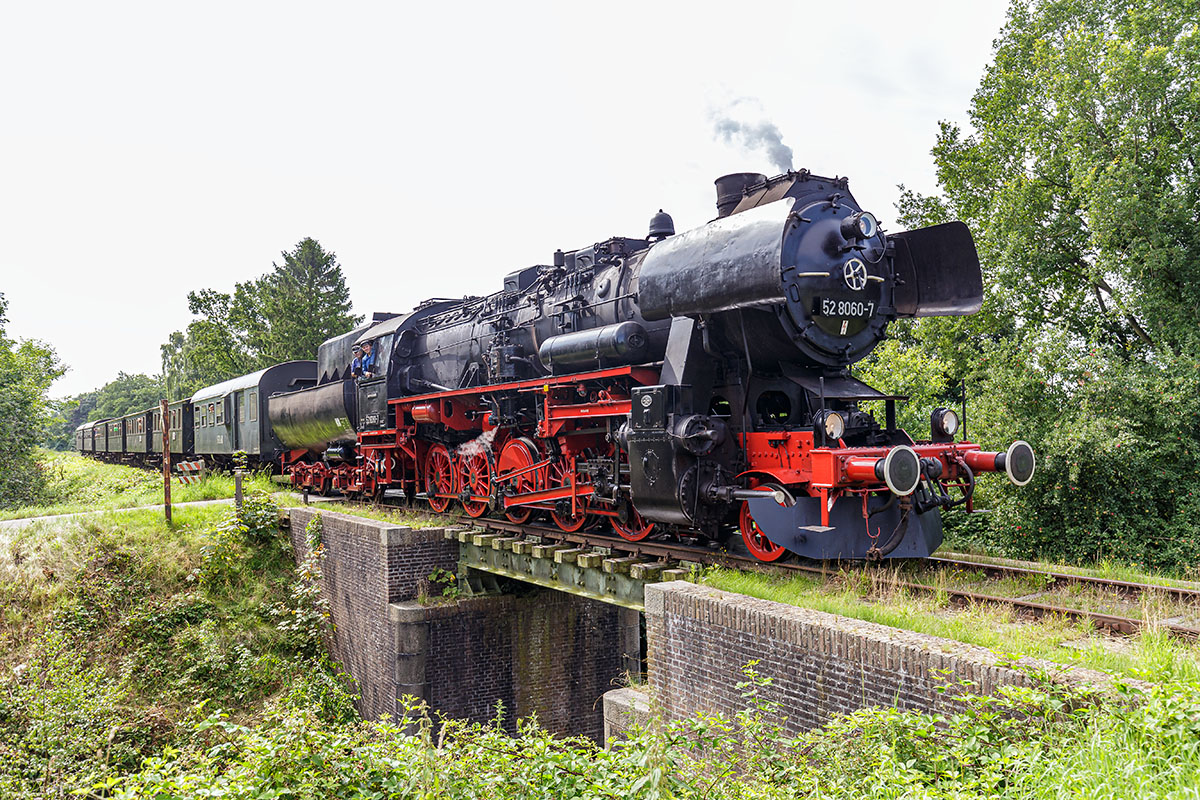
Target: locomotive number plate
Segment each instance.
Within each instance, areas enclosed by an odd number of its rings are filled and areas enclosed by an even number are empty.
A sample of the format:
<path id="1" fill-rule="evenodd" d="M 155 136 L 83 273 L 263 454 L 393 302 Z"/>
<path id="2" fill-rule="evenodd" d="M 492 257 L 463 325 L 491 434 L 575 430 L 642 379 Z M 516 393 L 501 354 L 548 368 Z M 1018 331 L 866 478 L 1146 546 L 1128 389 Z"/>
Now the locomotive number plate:
<path id="1" fill-rule="evenodd" d="M 845 300 L 823 297 L 815 297 L 813 314 L 819 316 L 845 318 L 873 318 L 877 305 L 874 301 Z"/>

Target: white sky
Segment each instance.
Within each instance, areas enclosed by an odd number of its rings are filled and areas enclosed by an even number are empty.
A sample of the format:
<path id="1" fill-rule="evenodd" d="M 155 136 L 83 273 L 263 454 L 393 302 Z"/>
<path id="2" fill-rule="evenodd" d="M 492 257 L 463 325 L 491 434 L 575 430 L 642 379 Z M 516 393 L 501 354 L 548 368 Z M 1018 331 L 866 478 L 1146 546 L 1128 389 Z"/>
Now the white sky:
<path id="1" fill-rule="evenodd" d="M 508 271 L 614 235 L 644 236 L 649 218 L 662 206 L 682 232 L 715 216 L 713 179 L 730 171 L 773 172 L 764 155 L 715 140 L 712 113 L 727 108 L 742 122 L 773 121 L 795 153 L 794 167 L 847 177 L 858 201 L 890 223 L 900 183 L 927 192 L 935 187 L 930 151 L 940 119 L 962 121 L 1006 13 L 1004 0 L 824 3 L 796 2 L 399 3 L 225 2 L 7 2 L 0 3 L 0 289 L 9 301 L 9 335 L 49 341 L 72 370 L 52 388 L 57 396 L 87 391 L 124 372 L 159 372 L 159 343 L 187 325 L 186 292 L 206 286 L 228 292 L 235 282 L 263 274 L 305 235 L 338 253 L 358 313 L 407 310 L 426 297 L 491 293 Z"/>

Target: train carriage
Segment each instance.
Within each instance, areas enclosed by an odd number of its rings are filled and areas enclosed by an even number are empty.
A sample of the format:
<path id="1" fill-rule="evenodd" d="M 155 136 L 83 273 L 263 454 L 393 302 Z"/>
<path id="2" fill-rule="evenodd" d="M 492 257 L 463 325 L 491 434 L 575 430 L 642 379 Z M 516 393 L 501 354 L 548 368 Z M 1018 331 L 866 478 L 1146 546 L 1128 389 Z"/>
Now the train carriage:
<path id="1" fill-rule="evenodd" d="M 193 450 L 198 456 L 211 457 L 216 464 L 229 463 L 234 452 L 245 451 L 251 463 L 268 465 L 277 459 L 284 448 L 270 426 L 267 411 L 267 400 L 271 394 L 291 391 L 315 384 L 317 376 L 317 361 L 290 361 L 199 390 L 191 399 L 193 430 Z"/>
<path id="2" fill-rule="evenodd" d="M 168 404 L 168 443 L 173 459 L 178 460 L 179 456 L 191 457 L 194 452 L 193 444 L 194 438 L 193 406 L 190 398 L 185 398 Z M 150 452 L 161 455 L 163 448 L 161 410 L 157 407 L 153 412 L 153 433 L 150 444 Z"/>
<path id="3" fill-rule="evenodd" d="M 110 460 L 121 457 L 125 449 L 125 438 L 124 419 L 118 418 L 109 420 L 105 423 L 106 433 L 106 438 L 104 451 L 108 456 Z"/>
<path id="4" fill-rule="evenodd" d="M 87 422 L 77 427 L 75 437 L 75 449 L 81 453 L 95 453 L 95 430 L 97 423 L 93 421 Z"/>
<path id="5" fill-rule="evenodd" d="M 122 420 L 125 433 L 125 439 L 124 450 L 125 454 L 139 461 L 145 461 L 147 455 L 151 452 L 150 445 L 153 409 L 148 409 L 124 416 Z"/>

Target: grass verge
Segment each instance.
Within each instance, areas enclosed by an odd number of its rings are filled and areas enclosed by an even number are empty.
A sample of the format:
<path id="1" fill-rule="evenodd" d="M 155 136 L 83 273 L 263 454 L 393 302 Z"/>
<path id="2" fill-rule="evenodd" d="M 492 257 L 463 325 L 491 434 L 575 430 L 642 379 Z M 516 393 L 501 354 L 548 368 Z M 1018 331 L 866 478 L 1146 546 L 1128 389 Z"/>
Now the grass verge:
<path id="1" fill-rule="evenodd" d="M 130 466 L 106 463 L 73 453 L 40 451 L 39 458 L 49 479 L 44 503 L 12 509 L 0 509 L 0 520 L 138 507 L 163 503 L 163 488 L 161 474 Z M 231 498 L 235 490 L 233 476 L 225 473 L 210 473 L 196 484 L 172 483 L 172 503 Z M 270 492 L 278 489 L 263 472 L 244 476 L 243 485 L 246 492 Z"/>
<path id="2" fill-rule="evenodd" d="M 144 758 L 191 741 L 192 726 L 211 702 L 235 721 L 252 722 L 275 709 L 302 708 L 316 719 L 353 720 L 349 693 L 320 653 L 321 608 L 298 583 L 287 538 L 277 531 L 277 508 L 264 498 L 249 498 L 241 515 L 226 507 L 181 507 L 168 529 L 158 511 L 134 511 L 34 522 L 0 540 L 0 797 L 60 797 L 112 775 L 139 769 Z"/>
<path id="3" fill-rule="evenodd" d="M 1200 682 L 1200 658 L 1195 645 L 1183 644 L 1150 626 L 1139 635 L 1118 640 L 1118 648 L 1087 624 L 1053 616 L 1036 621 L 1018 621 L 1011 609 L 1001 606 L 974 606 L 964 609 L 950 609 L 947 598 L 934 595 L 912 596 L 890 579 L 891 573 L 845 572 L 828 581 L 806 576 L 781 576 L 713 568 L 705 573 L 701 581 L 716 588 L 936 636 L 988 648 L 1002 655 L 1026 655 L 1061 664 L 1101 670 L 1117 675 L 1154 681 L 1184 680 Z"/>

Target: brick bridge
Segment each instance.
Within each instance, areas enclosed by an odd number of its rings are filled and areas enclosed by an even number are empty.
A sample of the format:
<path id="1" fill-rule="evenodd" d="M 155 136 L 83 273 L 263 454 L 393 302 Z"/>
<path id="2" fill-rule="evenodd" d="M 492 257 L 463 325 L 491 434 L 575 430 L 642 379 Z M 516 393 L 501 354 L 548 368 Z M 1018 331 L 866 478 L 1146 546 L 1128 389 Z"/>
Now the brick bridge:
<path id="1" fill-rule="evenodd" d="M 360 711 L 367 719 L 398 715 L 403 695 L 415 695 L 446 716 L 477 721 L 493 719 L 498 701 L 505 706 L 505 727 L 515 731 L 516 720 L 535 713 L 544 728 L 561 735 L 584 735 L 597 740 L 629 723 L 627 711 L 645 707 L 641 693 L 620 688 L 648 662 L 648 681 L 662 714 L 674 719 L 700 711 L 736 712 L 742 700 L 735 686 L 747 661 L 759 660 L 758 672 L 774 679 L 766 698 L 779 702 L 792 733 L 819 725 L 832 714 L 877 705 L 945 712 L 956 701 L 941 688 L 967 681 L 977 691 L 989 692 L 1004 684 L 1028 685 L 1030 668 L 1069 682 L 1107 683 L 1106 675 L 1028 660 L 1017 666 L 987 650 L 931 636 L 716 590 L 677 580 L 657 584 L 658 573 L 633 581 L 615 579 L 629 570 L 609 569 L 612 580 L 571 572 L 563 580 L 561 548 L 518 554 L 547 563 L 522 562 L 522 571 L 544 575 L 504 594 L 446 598 L 432 575 L 482 567 L 480 548 L 500 550 L 474 537 L 448 535 L 443 528 L 415 529 L 313 508 L 290 508 L 290 537 L 298 561 L 308 554 L 305 528 L 317 513 L 322 516 L 322 588 L 332 615 L 331 651 L 358 685 Z M 514 560 L 506 556 L 497 572 L 504 575 Z M 583 566 L 605 572 L 600 562 Z"/>

